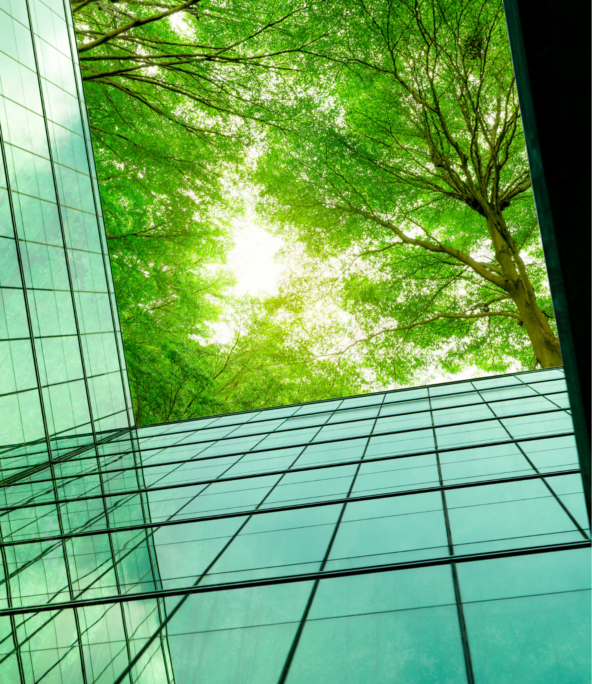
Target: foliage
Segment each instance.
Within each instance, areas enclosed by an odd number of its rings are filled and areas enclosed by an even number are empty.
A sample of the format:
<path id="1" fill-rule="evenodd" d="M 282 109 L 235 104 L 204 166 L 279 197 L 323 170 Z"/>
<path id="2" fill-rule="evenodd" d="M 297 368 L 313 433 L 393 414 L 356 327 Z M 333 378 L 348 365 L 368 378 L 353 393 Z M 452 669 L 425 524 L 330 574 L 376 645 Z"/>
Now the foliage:
<path id="1" fill-rule="evenodd" d="M 342 395 L 378 387 L 416 383 L 428 367 L 452 374 L 471 365 L 488 372 L 561 363 L 533 203 L 501 2 L 497 0 L 337 0 L 333 2 L 178 0 L 112 2 L 85 0 L 72 2 L 134 402 L 139 424 Z M 223 267 L 232 243 L 230 218 L 242 213 L 236 182 L 257 184 L 262 194 L 258 212 L 285 240 L 290 271 L 276 297 L 237 300 L 228 294 L 231 281 Z M 210 324 L 221 320 L 231 333 L 228 343 L 216 342 Z"/>
<path id="2" fill-rule="evenodd" d="M 270 133 L 257 178 L 267 194 L 261 208 L 292 244 L 304 243 L 317 261 L 316 271 L 322 273 L 324 264 L 339 258 L 344 267 L 333 297 L 354 317 L 360 329 L 357 339 L 341 348 L 344 355 L 357 346 L 365 365 L 376 370 L 381 382 L 411 383 L 422 366 L 440 364 L 443 371 L 456 372 L 470 364 L 486 371 L 505 371 L 510 363 L 547 366 L 561 364 L 558 340 L 548 320 L 553 318 L 537 224 L 501 3 L 470 0 L 366 3 L 362 1 L 332 6 L 344 18 L 340 40 L 327 40 L 315 48 L 313 65 L 323 64 L 322 79 L 310 66 L 300 84 L 302 116 L 289 136 Z"/>

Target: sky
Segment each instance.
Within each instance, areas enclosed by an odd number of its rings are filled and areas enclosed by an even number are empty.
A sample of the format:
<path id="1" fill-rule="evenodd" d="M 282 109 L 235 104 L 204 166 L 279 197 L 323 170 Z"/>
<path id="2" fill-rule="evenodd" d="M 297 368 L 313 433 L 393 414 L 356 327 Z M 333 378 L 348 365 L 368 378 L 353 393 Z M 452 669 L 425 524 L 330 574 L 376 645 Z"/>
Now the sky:
<path id="1" fill-rule="evenodd" d="M 277 294 L 279 281 L 284 269 L 282 264 L 274 260 L 276 253 L 283 245 L 283 241 L 259 226 L 251 218 L 236 220 L 234 237 L 235 245 L 229 254 L 227 264 L 237 279 L 237 284 L 232 290 L 233 294 L 237 295 L 266 293 L 272 295 Z"/>

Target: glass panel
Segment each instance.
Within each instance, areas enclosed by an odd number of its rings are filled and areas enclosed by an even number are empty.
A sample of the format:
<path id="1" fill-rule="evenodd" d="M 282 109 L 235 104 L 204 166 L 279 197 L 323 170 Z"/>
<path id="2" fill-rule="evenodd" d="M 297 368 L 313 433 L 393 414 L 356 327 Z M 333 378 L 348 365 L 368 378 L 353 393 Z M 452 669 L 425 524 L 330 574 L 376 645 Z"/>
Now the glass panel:
<path id="1" fill-rule="evenodd" d="M 326 570 L 404 562 L 448 555 L 448 546 L 440 492 L 417 495 L 400 496 L 348 504 L 336 537 L 326 566 Z"/>
<path id="2" fill-rule="evenodd" d="M 287 679 L 290 684 L 310 682 L 377 684 L 390 681 L 414 684 L 450 682 L 466 682 L 464 661 L 450 569 L 437 567 L 335 579 L 321 580 Z"/>
<path id="3" fill-rule="evenodd" d="M 590 563 L 588 550 L 576 550 L 486 561 L 458 564 L 458 571 L 474 671 L 476 681 L 486 684 L 520 682 L 531 684 L 558 682 L 573 684 L 588 681 L 590 674 Z"/>
<path id="4" fill-rule="evenodd" d="M 167 628 L 167 636 L 177 681 L 186 683 L 211 682 L 251 682 L 259 684 L 275 684 L 278 680 L 312 587 L 311 582 L 194 595 L 188 597 Z"/>

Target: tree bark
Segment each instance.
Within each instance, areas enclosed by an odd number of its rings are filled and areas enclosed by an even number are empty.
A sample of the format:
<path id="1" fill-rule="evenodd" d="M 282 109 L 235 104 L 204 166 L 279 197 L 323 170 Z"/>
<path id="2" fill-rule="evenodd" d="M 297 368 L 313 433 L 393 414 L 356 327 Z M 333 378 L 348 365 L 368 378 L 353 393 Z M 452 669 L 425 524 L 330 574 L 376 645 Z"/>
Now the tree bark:
<path id="1" fill-rule="evenodd" d="M 524 263 L 520 255 L 520 251 L 512 238 L 502 213 L 491 210 L 490 206 L 486 212 L 487 223 L 495 252 L 496 260 L 501 267 L 505 290 L 511 297 L 521 317 L 517 325 L 523 324 L 530 340 L 538 364 L 543 368 L 553 367 L 562 365 L 562 357 L 558 338 L 553 331 L 537 302 L 535 293 Z"/>

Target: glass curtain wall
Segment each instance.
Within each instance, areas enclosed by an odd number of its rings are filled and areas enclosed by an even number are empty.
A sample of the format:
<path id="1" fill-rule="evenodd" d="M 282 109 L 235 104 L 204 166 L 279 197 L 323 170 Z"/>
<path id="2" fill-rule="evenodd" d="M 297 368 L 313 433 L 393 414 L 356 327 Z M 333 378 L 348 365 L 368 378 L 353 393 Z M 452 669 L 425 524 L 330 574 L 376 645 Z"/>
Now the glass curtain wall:
<path id="1" fill-rule="evenodd" d="M 16 444 L 45 441 L 54 454 L 93 440 L 93 432 L 133 425 L 123 352 L 85 106 L 70 15 L 62 0 L 0 0 L 0 368 L 0 449 Z"/>
<path id="2" fill-rule="evenodd" d="M 8 681 L 173 682 L 177 684 L 306 684 L 459 683 L 583 684 L 590 676 L 590 537 L 562 368 L 403 390 L 132 429 L 123 431 L 101 446 L 99 459 L 80 453 L 71 463 L 73 470 L 37 479 L 38 494 L 31 497 L 31 485 L 20 482 L 5 488 L 7 503 L 0 510 L 6 583 L 0 619 L 4 620 L 0 677 Z M 56 525 L 40 534 L 15 525 L 5 534 L 7 515 L 20 522 L 54 508 L 45 498 L 53 486 L 63 491 L 62 505 L 113 510 L 110 520 L 97 515 L 91 526 L 62 533 Z"/>
<path id="3" fill-rule="evenodd" d="M 96 594 L 107 577 L 120 589 L 114 549 L 108 537 L 99 557 L 85 555 L 67 535 L 147 519 L 143 496 L 93 500 L 84 496 L 105 491 L 101 467 L 102 444 L 134 424 L 99 196 L 69 4 L 58 0 L 0 0 L 0 544 L 0 606 L 13 609 L 39 602 L 74 601 L 81 597 L 80 574 L 93 579 Z M 132 661 L 133 635 L 154 627 L 154 615 L 127 614 L 123 605 L 112 611 L 33 613 L 0 617 L 0 682 L 109 682 Z M 166 656 L 155 648 L 150 665 L 157 673 Z M 3 546 L 12 539 L 34 541 L 27 548 Z M 141 550 L 152 554 L 148 532 Z M 129 486 L 134 491 L 144 485 L 140 479 Z M 156 673 L 153 681 L 167 681 Z M 41 542 L 48 534 L 55 541 Z"/>

